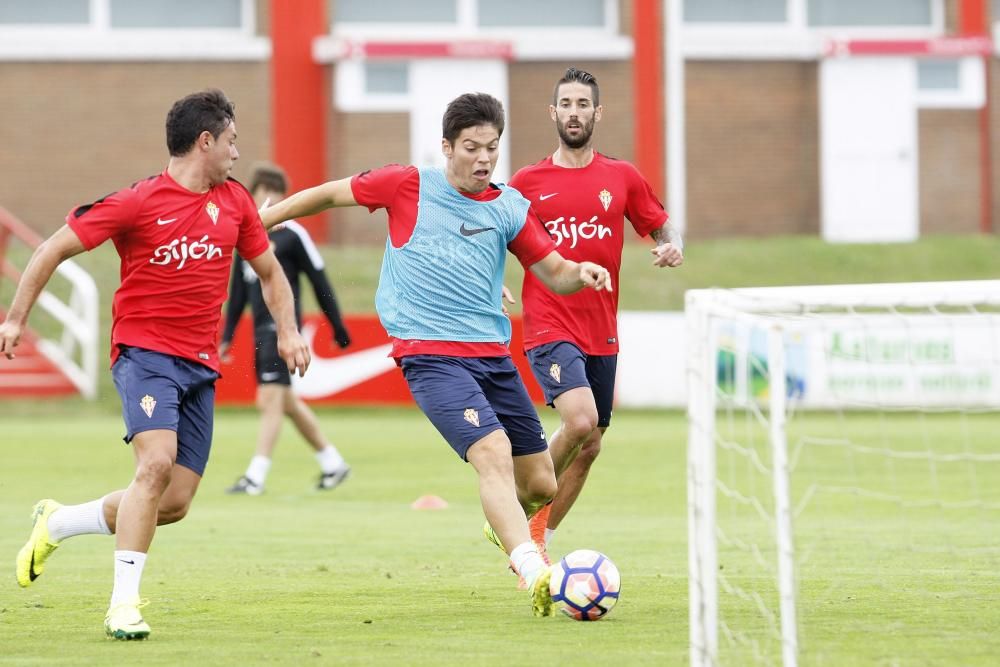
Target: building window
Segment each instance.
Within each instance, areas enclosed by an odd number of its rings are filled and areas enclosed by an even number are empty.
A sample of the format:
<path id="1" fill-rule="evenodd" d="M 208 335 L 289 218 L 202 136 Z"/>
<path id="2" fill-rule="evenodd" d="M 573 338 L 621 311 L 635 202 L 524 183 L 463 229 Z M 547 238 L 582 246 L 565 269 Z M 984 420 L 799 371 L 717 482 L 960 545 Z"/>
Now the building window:
<path id="1" fill-rule="evenodd" d="M 70 24 L 90 24 L 90 0 L 48 0 L 42 3 L 35 0 L 4 0 L 0 5 L 0 24 L 25 25 L 45 24 L 49 25 Z"/>
<path id="2" fill-rule="evenodd" d="M 331 0 L 331 15 L 336 23 L 457 23 L 457 9 L 456 0 L 422 0 L 418 2 L 411 0 L 380 0 L 376 2 L 369 0 Z"/>
<path id="3" fill-rule="evenodd" d="M 605 11 L 606 5 L 605 0 L 548 0 L 542 3 L 535 0 L 508 0 L 504 3 L 493 0 L 477 0 L 477 12 L 479 25 L 489 28 L 500 27 L 522 27 L 603 28 L 606 23 Z"/>
<path id="4" fill-rule="evenodd" d="M 242 26 L 241 9 L 241 0 L 110 0 L 110 21 L 113 28 L 167 29 L 176 28 L 225 28 L 237 29 Z"/>
<path id="5" fill-rule="evenodd" d="M 686 23 L 784 23 L 787 19 L 788 4 L 787 0 L 684 0 L 683 7 L 683 18 Z"/>
<path id="6" fill-rule="evenodd" d="M 369 61 L 364 63 L 365 90 L 366 94 L 384 95 L 388 94 L 395 95 L 405 94 L 409 92 L 409 65 L 405 62 L 391 62 Z"/>
<path id="7" fill-rule="evenodd" d="M 838 26 L 931 26 L 933 18 L 932 0 L 882 0 L 875 2 L 868 0 L 808 0 L 807 7 L 808 25 L 813 26 L 831 27 Z"/>
<path id="8" fill-rule="evenodd" d="M 209 29 L 243 30 L 254 23 L 252 0 L 44 0 L 1 0 L 0 5 L 0 25 L 43 28 L 65 25 L 95 30 L 116 29 Z"/>
<path id="9" fill-rule="evenodd" d="M 918 86 L 920 90 L 952 90 L 956 91 L 961 88 L 960 65 L 961 61 L 955 59 L 945 60 L 922 59 L 917 61 L 918 73 Z"/>

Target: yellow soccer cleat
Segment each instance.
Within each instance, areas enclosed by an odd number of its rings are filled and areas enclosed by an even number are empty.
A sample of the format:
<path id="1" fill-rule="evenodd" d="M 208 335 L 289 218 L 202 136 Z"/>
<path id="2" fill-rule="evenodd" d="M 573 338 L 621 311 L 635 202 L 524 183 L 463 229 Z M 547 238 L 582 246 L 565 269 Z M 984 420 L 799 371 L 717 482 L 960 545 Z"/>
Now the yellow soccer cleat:
<path id="1" fill-rule="evenodd" d="M 58 548 L 58 543 L 51 542 L 47 524 L 50 515 L 63 505 L 51 499 L 45 499 L 38 502 L 32 510 L 33 528 L 28 541 L 17 554 L 16 563 L 16 576 L 18 584 L 22 587 L 27 587 L 43 572 L 45 560 Z"/>
<path id="2" fill-rule="evenodd" d="M 147 638 L 151 631 L 149 626 L 143 619 L 139 609 L 147 605 L 148 601 L 136 597 L 128 601 L 115 605 L 108 610 L 104 623 L 107 636 L 111 639 L 124 640 L 142 640 Z"/>
<path id="3" fill-rule="evenodd" d="M 507 555 L 507 551 L 504 547 L 500 539 L 497 535 L 488 521 L 485 521 L 483 528 L 483 532 L 486 539 L 492 543 L 506 555 Z"/>
<path id="4" fill-rule="evenodd" d="M 534 616 L 539 617 L 552 616 L 555 612 L 555 607 L 550 590 L 550 583 L 552 575 L 552 567 L 550 566 L 543 570 L 535 581 L 532 592 L 532 609 Z"/>

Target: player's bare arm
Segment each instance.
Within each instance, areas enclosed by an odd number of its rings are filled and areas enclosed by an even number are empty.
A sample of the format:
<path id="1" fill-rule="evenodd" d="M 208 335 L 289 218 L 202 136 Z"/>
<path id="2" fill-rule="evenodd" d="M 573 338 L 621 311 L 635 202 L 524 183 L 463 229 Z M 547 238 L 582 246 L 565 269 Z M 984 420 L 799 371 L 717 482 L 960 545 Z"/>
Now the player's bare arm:
<path id="1" fill-rule="evenodd" d="M 331 181 L 298 192 L 274 205 L 263 208 L 260 213 L 265 229 L 270 229 L 279 223 L 295 218 L 309 216 L 330 208 L 352 206 L 357 205 L 350 183 L 351 178 L 346 178 L 335 181 Z"/>
<path id="2" fill-rule="evenodd" d="M 552 251 L 541 260 L 531 265 L 529 270 L 552 291 L 558 294 L 568 294 L 576 292 L 585 287 L 589 287 L 598 291 L 612 291 L 611 279 L 609 271 L 603 267 L 591 262 L 582 262 L 578 263 L 564 258 L 556 251 Z"/>
<path id="3" fill-rule="evenodd" d="M 293 295 L 287 279 L 273 251 L 269 250 L 258 257 L 248 261 L 259 277 L 264 300 L 277 326 L 278 352 L 287 365 L 290 373 L 298 372 L 300 377 L 304 375 L 311 361 L 311 357 L 308 345 L 298 331 L 295 320 Z"/>
<path id="4" fill-rule="evenodd" d="M 15 357 L 13 350 L 17 345 L 31 309 L 58 265 L 63 261 L 83 252 L 85 248 L 76 235 L 69 227 L 64 225 L 36 249 L 29 261 L 19 282 L 5 322 L 0 325 L 0 352 L 10 359 Z"/>
<path id="5" fill-rule="evenodd" d="M 652 231 L 650 235 L 658 246 L 650 250 L 654 257 L 653 264 L 658 267 L 677 267 L 683 263 L 683 242 L 680 234 L 671 224 L 668 219 L 661 227 Z"/>

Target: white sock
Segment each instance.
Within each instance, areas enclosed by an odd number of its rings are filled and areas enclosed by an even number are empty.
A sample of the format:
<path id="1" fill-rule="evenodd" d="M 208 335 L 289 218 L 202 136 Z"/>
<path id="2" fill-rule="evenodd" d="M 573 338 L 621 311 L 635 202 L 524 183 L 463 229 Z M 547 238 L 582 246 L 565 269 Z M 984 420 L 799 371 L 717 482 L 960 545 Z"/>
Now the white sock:
<path id="1" fill-rule="evenodd" d="M 537 548 L 533 542 L 529 541 L 520 545 L 513 550 L 510 555 L 510 561 L 515 570 L 525 581 L 529 591 L 533 591 L 533 586 L 535 581 L 545 568 L 545 564 L 538 552 Z"/>
<path id="2" fill-rule="evenodd" d="M 336 448 L 332 445 L 328 443 L 324 448 L 315 453 L 315 457 L 320 467 L 323 474 L 327 474 L 335 472 L 342 469 L 346 464 L 345 460 Z"/>
<path id="3" fill-rule="evenodd" d="M 262 456 L 255 455 L 251 460 L 245 474 L 248 479 L 258 486 L 263 486 L 266 480 L 272 462 L 270 458 Z"/>
<path id="4" fill-rule="evenodd" d="M 124 550 L 115 550 L 115 569 L 114 586 L 110 604 L 111 607 L 134 599 L 139 597 L 139 586 L 147 554 L 140 552 Z"/>
<path id="5" fill-rule="evenodd" d="M 552 537 L 556 529 L 546 528 L 544 537 L 546 546 L 550 543 Z"/>
<path id="6" fill-rule="evenodd" d="M 50 515 L 47 524 L 51 540 L 55 543 L 72 536 L 87 534 L 99 534 L 110 535 L 111 533 L 104 517 L 103 507 L 104 497 L 83 504 L 63 506 Z"/>

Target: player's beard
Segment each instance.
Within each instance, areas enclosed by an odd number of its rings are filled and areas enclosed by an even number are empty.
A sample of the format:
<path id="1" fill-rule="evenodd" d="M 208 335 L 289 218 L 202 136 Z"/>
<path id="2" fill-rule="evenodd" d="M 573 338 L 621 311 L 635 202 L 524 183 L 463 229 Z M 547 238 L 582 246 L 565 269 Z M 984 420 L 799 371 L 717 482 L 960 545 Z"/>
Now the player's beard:
<path id="1" fill-rule="evenodd" d="M 592 116 L 588 121 L 584 122 L 577 119 L 581 126 L 581 131 L 575 138 L 566 131 L 566 124 L 557 122 L 557 130 L 561 140 L 568 148 L 577 149 L 587 146 L 591 139 L 595 124 L 595 120 Z"/>

